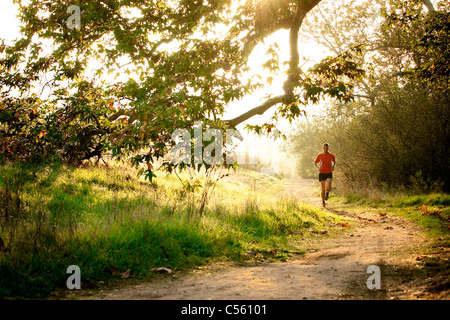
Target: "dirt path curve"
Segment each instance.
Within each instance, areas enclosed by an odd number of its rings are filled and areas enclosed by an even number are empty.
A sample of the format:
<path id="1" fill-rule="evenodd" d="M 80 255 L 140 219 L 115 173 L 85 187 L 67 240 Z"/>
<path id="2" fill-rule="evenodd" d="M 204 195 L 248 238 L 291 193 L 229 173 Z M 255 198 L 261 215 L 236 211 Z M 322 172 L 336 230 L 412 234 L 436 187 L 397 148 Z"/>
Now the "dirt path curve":
<path id="1" fill-rule="evenodd" d="M 366 282 L 370 274 L 366 273 L 369 265 L 378 265 L 381 269 L 381 292 L 376 298 L 386 299 L 395 298 L 410 298 L 410 288 L 396 284 L 391 289 L 389 277 L 383 273 L 405 264 L 413 264 L 417 255 L 413 249 L 426 243 L 420 229 L 407 220 L 400 217 L 389 215 L 384 218 L 376 213 L 364 213 L 352 214 L 334 211 L 346 215 L 351 221 L 349 231 L 338 238 L 330 237 L 317 237 L 309 242 L 308 247 L 316 250 L 309 250 L 306 254 L 294 257 L 289 262 L 267 263 L 250 266 L 231 266 L 225 263 L 202 267 L 179 275 L 162 277 L 150 282 L 136 284 L 122 288 L 102 291 L 80 299 L 207 299 L 220 300 L 259 299 L 263 300 L 278 299 L 358 299 L 372 297 L 374 291 L 367 288 Z M 317 182 L 309 180 L 291 180 L 283 194 L 292 196 L 318 206 L 320 202 L 315 193 L 317 193 Z"/>

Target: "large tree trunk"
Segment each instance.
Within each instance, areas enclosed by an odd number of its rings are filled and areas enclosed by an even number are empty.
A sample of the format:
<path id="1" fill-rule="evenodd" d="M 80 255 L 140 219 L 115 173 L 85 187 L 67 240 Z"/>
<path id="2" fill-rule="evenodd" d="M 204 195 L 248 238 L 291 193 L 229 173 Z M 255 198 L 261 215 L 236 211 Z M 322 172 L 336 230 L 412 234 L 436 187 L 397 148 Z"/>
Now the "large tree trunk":
<path id="1" fill-rule="evenodd" d="M 435 9 L 431 1 L 429 0 L 422 0 L 422 1 L 427 8 L 430 12 L 433 11 L 435 11 Z"/>
<path id="2" fill-rule="evenodd" d="M 300 28 L 308 12 L 309 12 L 323 0 L 298 0 L 297 3 L 298 6 L 296 12 L 292 14 L 289 26 L 290 58 L 289 65 L 288 76 L 283 85 L 284 95 L 277 96 L 269 99 L 261 105 L 254 108 L 239 116 L 227 121 L 227 122 L 230 127 L 234 127 L 239 124 L 256 115 L 261 115 L 272 107 L 280 103 L 288 104 L 293 102 L 294 97 L 293 90 L 298 84 L 299 76 L 300 72 L 299 63 L 298 38 Z M 244 54 L 249 55 L 254 46 L 254 39 L 258 37 L 253 34 L 244 47 Z M 271 33 L 272 33 L 286 26 L 286 19 L 277 24 L 276 23 Z"/>

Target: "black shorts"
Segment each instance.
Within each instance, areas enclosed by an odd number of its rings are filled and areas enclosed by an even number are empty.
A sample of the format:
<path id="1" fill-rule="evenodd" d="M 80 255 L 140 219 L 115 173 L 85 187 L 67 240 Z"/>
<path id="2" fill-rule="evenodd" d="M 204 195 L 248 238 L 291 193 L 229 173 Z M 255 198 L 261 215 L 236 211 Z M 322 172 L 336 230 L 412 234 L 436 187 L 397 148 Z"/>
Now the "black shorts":
<path id="1" fill-rule="evenodd" d="M 319 181 L 321 181 L 325 180 L 329 178 L 332 179 L 332 173 L 319 173 Z"/>

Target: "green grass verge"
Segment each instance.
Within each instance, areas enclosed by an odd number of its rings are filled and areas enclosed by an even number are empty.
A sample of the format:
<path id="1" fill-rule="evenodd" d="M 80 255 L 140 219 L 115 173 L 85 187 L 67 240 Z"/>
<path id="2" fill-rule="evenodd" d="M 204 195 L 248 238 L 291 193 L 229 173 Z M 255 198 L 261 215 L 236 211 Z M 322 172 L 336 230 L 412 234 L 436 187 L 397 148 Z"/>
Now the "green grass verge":
<path id="1" fill-rule="evenodd" d="M 136 278 L 150 277 L 154 274 L 150 270 L 156 267 L 166 267 L 172 269 L 183 269 L 206 263 L 212 259 L 243 261 L 247 259 L 258 260 L 285 260 L 290 254 L 305 252 L 290 240 L 317 234 L 319 230 L 330 229 L 329 224 L 342 219 L 327 212 L 298 202 L 292 199 L 280 198 L 277 193 L 282 189 L 282 179 L 243 171 L 220 180 L 202 215 L 197 214 L 201 195 L 196 193 L 185 193 L 179 180 L 174 175 L 158 177 L 154 184 L 136 178 L 135 172 L 127 167 L 114 166 L 110 167 L 71 168 L 57 165 L 40 167 L 7 165 L 0 167 L 0 191 L 2 195 L 0 206 L 0 298 L 46 298 L 54 291 L 64 289 L 69 276 L 66 272 L 68 265 L 78 265 L 81 271 L 82 286 L 118 278 L 127 270 Z M 249 251 L 254 252 L 252 256 L 246 255 Z"/>

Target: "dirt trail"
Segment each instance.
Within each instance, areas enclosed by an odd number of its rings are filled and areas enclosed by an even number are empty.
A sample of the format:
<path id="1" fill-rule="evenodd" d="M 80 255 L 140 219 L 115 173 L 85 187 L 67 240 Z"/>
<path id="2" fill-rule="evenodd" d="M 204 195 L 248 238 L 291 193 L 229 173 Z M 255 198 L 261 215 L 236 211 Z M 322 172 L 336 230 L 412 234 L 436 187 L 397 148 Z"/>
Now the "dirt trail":
<path id="1" fill-rule="evenodd" d="M 346 215 L 351 221 L 351 226 L 348 232 L 337 238 L 324 236 L 309 241 L 308 248 L 315 248 L 303 255 L 295 256 L 289 262 L 267 263 L 250 266 L 235 266 L 224 263 L 210 265 L 177 275 L 165 276 L 146 283 L 141 283 L 115 289 L 85 294 L 78 299 L 212 299 L 217 300 L 238 299 L 260 299 L 264 300 L 277 299 L 356 299 L 371 298 L 390 299 L 394 298 L 407 299 L 411 298 L 418 285 L 414 287 L 391 280 L 390 276 L 396 269 L 406 265 L 413 266 L 418 253 L 414 251 L 427 243 L 421 230 L 406 219 L 390 215 L 383 217 L 376 213 L 363 213 L 353 214 L 335 211 L 335 213 Z M 317 182 L 309 180 L 294 180 L 285 187 L 284 195 L 294 196 L 300 200 L 316 205 L 320 205 L 320 200 L 317 196 Z M 378 265 L 381 269 L 381 289 L 377 293 L 367 288 L 366 282 L 370 274 L 366 273 L 369 265 Z M 327 209 L 333 211 L 332 207 Z"/>

